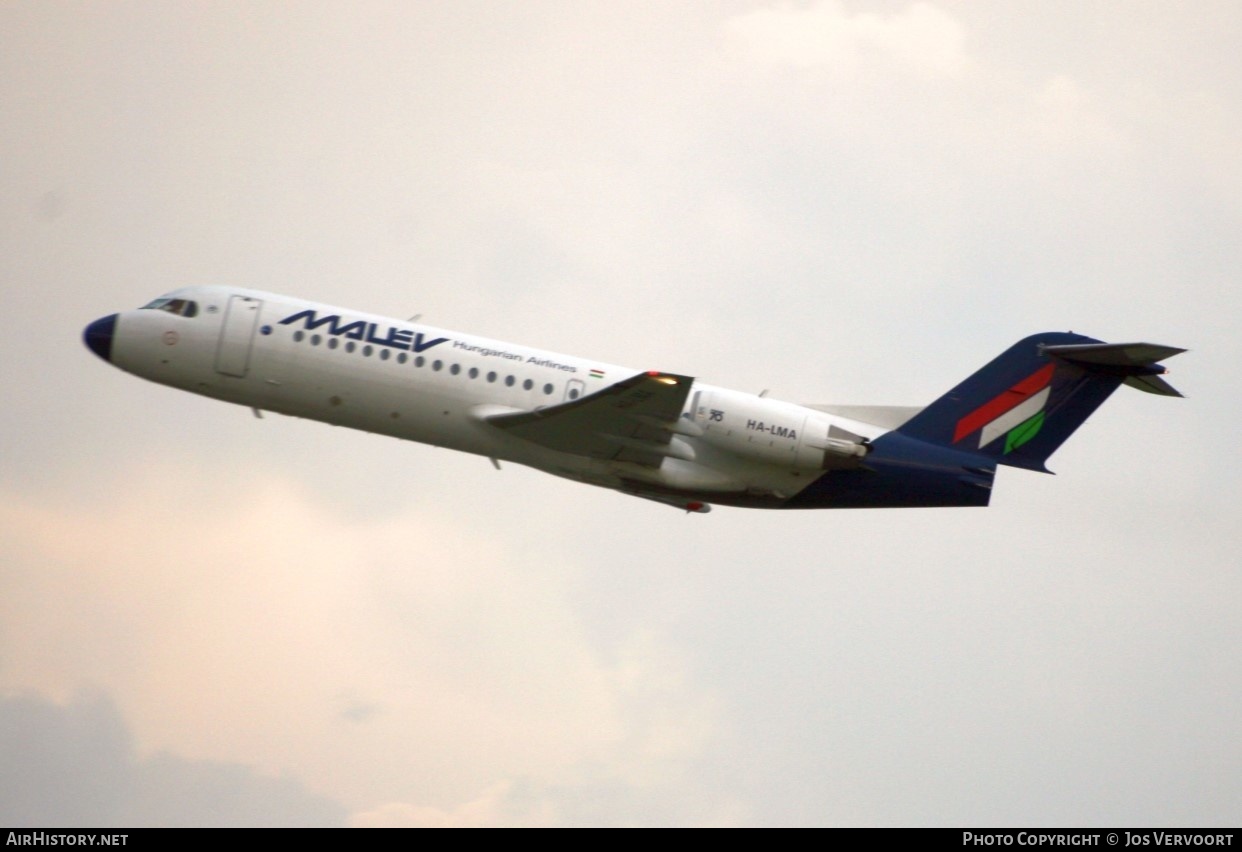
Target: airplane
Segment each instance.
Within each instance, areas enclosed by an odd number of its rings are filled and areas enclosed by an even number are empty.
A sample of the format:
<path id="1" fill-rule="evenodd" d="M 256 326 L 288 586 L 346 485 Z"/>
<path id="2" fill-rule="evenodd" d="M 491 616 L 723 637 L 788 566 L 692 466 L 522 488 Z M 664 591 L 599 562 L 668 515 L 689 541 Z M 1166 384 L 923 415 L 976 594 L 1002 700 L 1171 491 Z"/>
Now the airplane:
<path id="1" fill-rule="evenodd" d="M 502 460 L 702 514 L 714 506 L 785 509 L 987 506 L 998 465 L 1047 472 L 1045 461 L 1108 396 L 1122 384 L 1159 395 L 1182 396 L 1161 377 L 1167 370 L 1157 362 L 1187 350 L 1148 343 L 1106 343 L 1075 333 L 1049 332 L 1024 338 L 926 407 L 800 405 L 708 384 L 679 373 L 639 370 L 254 290 L 210 285 L 178 289 L 137 309 L 104 316 L 84 328 L 84 343 L 104 361 L 147 380 L 244 406 L 344 426 L 488 457 L 498 469 Z"/>

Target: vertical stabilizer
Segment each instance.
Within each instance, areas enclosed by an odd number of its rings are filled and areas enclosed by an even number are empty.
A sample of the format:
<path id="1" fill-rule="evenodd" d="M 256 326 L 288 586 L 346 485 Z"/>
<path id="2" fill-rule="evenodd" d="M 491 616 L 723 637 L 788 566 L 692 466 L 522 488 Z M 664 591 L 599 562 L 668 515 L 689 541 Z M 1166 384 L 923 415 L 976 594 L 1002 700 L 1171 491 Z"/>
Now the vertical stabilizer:
<path id="1" fill-rule="evenodd" d="M 987 456 L 1000 464 L 1047 472 L 1045 461 L 1123 382 L 1157 394 L 1180 395 L 1158 376 L 1166 371 L 1154 360 L 1177 354 L 1185 350 L 1150 344 L 1110 344 L 1072 333 L 1050 332 L 1029 337 L 1017 343 L 896 430 L 905 436 Z"/>

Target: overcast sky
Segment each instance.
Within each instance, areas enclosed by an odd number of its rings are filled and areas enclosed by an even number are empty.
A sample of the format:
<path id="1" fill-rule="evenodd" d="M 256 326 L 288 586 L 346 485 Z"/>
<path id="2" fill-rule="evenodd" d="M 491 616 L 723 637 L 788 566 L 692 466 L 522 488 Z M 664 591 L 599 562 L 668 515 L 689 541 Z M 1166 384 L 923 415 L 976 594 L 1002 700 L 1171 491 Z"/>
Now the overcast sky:
<path id="1" fill-rule="evenodd" d="M 1242 9 L 1236 2 L 660 2 L 0 3 L 0 824 L 696 825 L 1236 825 L 1242 822 L 1242 652 L 1238 317 L 1242 314 Z M 1185 401 L 1122 390 L 1049 462 L 1057 477 L 1003 469 L 990 508 L 786 513 L 722 508 L 704 517 L 478 458 L 233 407 L 141 381 L 101 362 L 80 343 L 87 322 L 200 282 L 267 289 L 645 369 L 661 369 L 798 402 L 925 404 L 1019 338 L 1048 329 L 1191 348 L 1169 364 Z"/>

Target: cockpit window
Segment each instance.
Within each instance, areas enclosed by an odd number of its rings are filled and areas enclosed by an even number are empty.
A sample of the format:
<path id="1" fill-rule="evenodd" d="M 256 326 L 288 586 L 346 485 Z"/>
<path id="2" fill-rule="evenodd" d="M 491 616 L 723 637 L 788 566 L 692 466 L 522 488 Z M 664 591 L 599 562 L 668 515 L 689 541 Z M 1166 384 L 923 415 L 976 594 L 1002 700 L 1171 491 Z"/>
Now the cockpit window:
<path id="1" fill-rule="evenodd" d="M 190 300 L 181 299 L 159 298 L 145 305 L 142 309 L 162 310 L 177 315 L 189 318 L 197 315 L 198 311 L 197 303 Z"/>

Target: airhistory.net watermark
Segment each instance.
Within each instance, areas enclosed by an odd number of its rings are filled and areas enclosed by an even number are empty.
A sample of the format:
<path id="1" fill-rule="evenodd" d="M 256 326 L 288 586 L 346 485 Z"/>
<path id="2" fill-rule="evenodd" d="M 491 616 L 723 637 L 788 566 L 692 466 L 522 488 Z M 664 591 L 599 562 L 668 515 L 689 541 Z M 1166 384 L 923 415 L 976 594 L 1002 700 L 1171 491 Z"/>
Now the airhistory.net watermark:
<path id="1" fill-rule="evenodd" d="M 126 846 L 129 834 L 63 833 L 36 831 L 19 832 L 11 831 L 6 833 L 5 846 Z"/>

